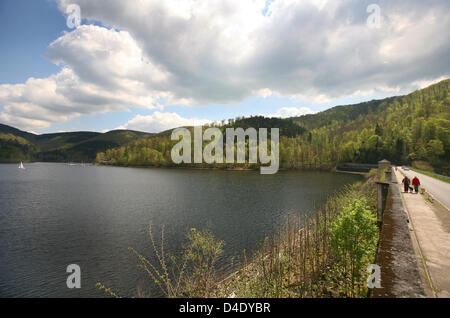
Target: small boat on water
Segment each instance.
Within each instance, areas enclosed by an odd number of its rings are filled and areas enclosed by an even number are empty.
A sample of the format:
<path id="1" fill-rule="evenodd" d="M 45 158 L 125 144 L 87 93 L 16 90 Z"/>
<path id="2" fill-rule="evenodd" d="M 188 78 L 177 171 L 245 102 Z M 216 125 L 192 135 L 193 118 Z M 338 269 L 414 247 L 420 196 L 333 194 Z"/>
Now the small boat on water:
<path id="1" fill-rule="evenodd" d="M 21 160 L 19 167 L 17 168 L 25 170 L 25 168 L 22 161 Z"/>

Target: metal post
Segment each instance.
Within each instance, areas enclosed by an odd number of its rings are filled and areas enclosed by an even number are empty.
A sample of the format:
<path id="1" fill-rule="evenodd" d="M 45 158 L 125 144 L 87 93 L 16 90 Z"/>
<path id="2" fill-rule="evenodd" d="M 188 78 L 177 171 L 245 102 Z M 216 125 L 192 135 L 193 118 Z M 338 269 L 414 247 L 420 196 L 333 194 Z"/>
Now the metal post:
<path id="1" fill-rule="evenodd" d="M 383 206 L 383 184 L 381 183 L 377 183 L 377 218 L 378 222 L 382 222 Z"/>

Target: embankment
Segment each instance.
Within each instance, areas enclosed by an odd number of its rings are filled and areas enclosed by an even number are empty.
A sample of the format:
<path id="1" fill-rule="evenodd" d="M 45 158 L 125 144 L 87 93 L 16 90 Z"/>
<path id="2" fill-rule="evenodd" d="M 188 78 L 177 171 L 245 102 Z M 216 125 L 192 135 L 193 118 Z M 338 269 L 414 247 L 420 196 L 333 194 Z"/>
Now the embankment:
<path id="1" fill-rule="evenodd" d="M 397 179 L 393 174 L 389 187 L 386 200 L 386 205 L 382 219 L 382 226 L 376 264 L 380 266 L 381 274 L 381 288 L 374 288 L 371 297 L 378 298 L 426 297 L 424 286 L 416 256 L 410 231 L 408 217 L 403 205 Z"/>

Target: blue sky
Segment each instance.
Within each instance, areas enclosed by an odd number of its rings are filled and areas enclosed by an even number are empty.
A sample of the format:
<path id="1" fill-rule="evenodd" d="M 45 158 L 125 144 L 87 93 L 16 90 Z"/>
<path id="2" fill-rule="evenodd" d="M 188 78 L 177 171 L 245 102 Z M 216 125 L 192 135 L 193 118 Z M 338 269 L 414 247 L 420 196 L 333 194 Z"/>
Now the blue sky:
<path id="1" fill-rule="evenodd" d="M 59 68 L 51 62 L 44 58 L 48 45 L 54 40 L 61 35 L 63 30 L 67 30 L 65 18 L 57 8 L 56 3 L 49 2 L 45 0 L 6 0 L 0 2 L 0 43 L 2 43 L 2 48 L 0 51 L 0 84 L 24 83 L 29 77 L 46 77 L 58 71 Z"/>
<path id="2" fill-rule="evenodd" d="M 426 52 L 416 52 L 415 38 L 423 41 L 440 30 L 447 30 L 449 26 L 427 20 L 427 13 L 435 15 L 449 7 L 447 1 L 433 1 L 425 10 L 420 1 L 410 1 L 409 13 L 402 17 L 401 23 L 408 24 L 415 19 L 415 29 L 409 33 L 400 28 L 397 35 L 395 27 L 399 25 L 398 15 L 405 8 L 380 1 L 385 25 L 378 30 L 370 30 L 364 25 L 367 15 L 365 2 L 361 1 L 342 6 L 323 0 L 305 0 L 302 5 L 282 0 L 262 2 L 251 5 L 230 4 L 226 11 L 221 3 L 210 2 L 209 13 L 193 2 L 181 9 L 177 4 L 148 1 L 142 9 L 138 8 L 139 2 L 65 0 L 1 0 L 0 8 L 0 122 L 38 133 L 84 130 L 102 131 L 120 128 L 156 131 L 192 121 L 200 123 L 250 115 L 287 116 L 321 111 L 336 105 L 350 104 L 405 93 L 447 77 L 449 73 L 448 42 L 444 37 L 436 38 Z M 82 25 L 76 29 L 67 28 L 65 9 L 72 2 L 81 7 Z M 404 68 L 405 57 L 415 67 Z M 155 10 L 159 10 L 158 23 L 148 22 L 156 19 Z M 423 12 L 423 20 L 417 20 L 416 12 Z M 386 67 L 399 70 L 395 76 Z M 217 33 L 208 34 L 205 26 Z M 341 30 L 337 39 L 336 29 Z M 335 12 L 331 19 L 329 12 Z"/>

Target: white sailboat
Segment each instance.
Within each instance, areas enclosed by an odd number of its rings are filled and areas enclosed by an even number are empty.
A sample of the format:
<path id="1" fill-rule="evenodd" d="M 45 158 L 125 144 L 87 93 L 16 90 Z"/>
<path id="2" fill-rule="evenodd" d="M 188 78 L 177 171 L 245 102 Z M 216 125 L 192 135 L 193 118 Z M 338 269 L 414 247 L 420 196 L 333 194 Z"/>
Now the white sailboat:
<path id="1" fill-rule="evenodd" d="M 17 168 L 25 170 L 25 168 L 22 161 L 21 160 L 19 167 Z"/>

